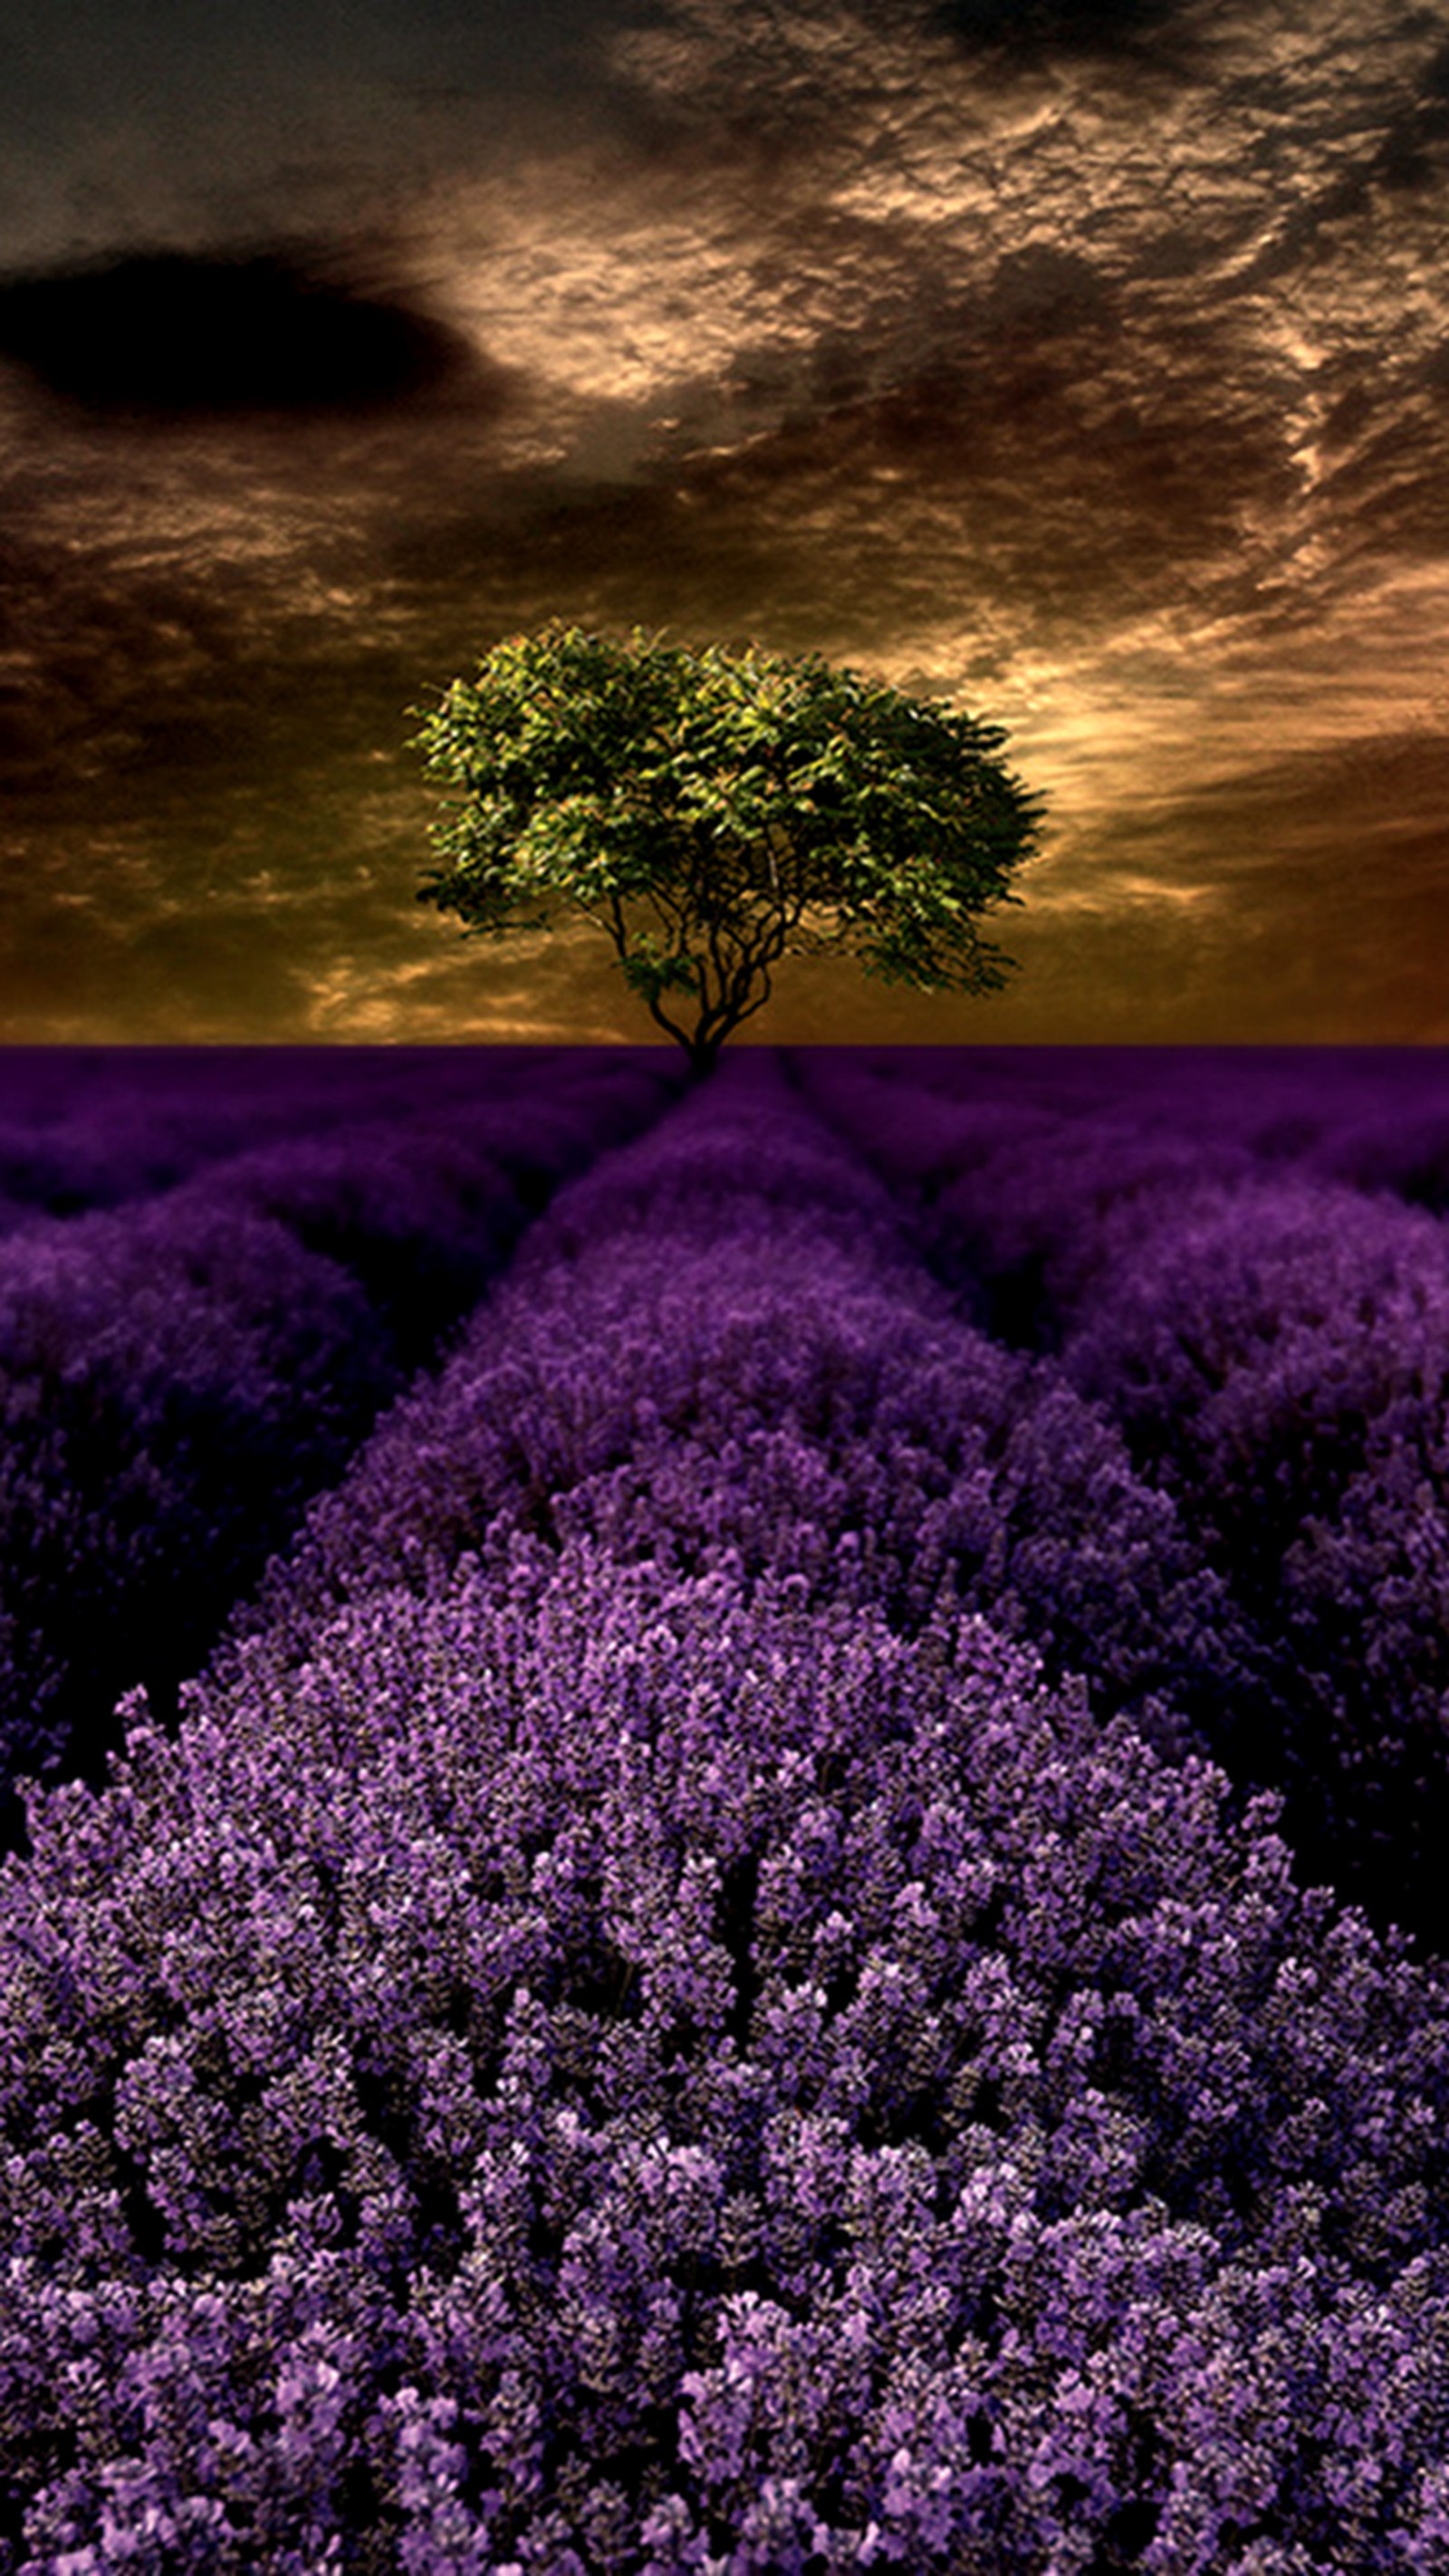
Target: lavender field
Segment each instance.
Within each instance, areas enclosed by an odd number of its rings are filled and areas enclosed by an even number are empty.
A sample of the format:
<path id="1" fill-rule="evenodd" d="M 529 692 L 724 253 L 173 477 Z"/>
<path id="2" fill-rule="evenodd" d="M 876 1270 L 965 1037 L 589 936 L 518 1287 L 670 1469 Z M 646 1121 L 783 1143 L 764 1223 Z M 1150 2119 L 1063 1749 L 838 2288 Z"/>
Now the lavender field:
<path id="1" fill-rule="evenodd" d="M 684 2576 L 886 2568 L 980 2576 L 1444 2576 L 1449 2553 L 1449 1067 L 1437 1053 L 746 1050 L 694 1088 L 666 1052 L 613 1050 L 0 1056 L 0 1786 L 0 2568 L 5 2574 Z"/>

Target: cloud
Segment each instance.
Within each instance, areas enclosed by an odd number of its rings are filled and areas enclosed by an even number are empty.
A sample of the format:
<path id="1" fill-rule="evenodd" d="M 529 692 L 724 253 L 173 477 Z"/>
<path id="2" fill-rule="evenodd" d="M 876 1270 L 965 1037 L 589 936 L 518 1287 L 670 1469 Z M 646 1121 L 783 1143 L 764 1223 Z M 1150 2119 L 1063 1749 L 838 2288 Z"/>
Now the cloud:
<path id="1" fill-rule="evenodd" d="M 270 250 L 232 257 L 157 252 L 0 283 L 0 351 L 30 368 L 50 390 L 93 411 L 178 416 L 271 412 L 355 411 L 401 403 L 443 388 L 469 370 L 467 345 L 423 313 L 319 279 L 294 259 Z"/>
<path id="2" fill-rule="evenodd" d="M 1173 24 L 1178 14 L 1177 0 L 940 0 L 935 20 L 969 49 L 1000 50 L 1008 54 L 1062 56 L 1133 53 Z"/>
<path id="3" fill-rule="evenodd" d="M 828 400 L 809 381 L 779 424 L 639 468 L 626 487 L 560 493 L 512 535 L 487 522 L 401 537 L 392 557 L 399 574 L 449 584 L 471 552 L 488 587 L 512 564 L 526 595 L 591 616 L 761 637 L 785 647 L 912 662 L 950 626 L 962 671 L 1000 672 L 1013 657 L 1107 631 L 1166 603 L 1238 592 L 1244 577 L 1243 529 L 1256 515 L 1269 522 L 1292 479 L 1277 420 L 1247 398 L 1227 347 L 1205 331 L 1164 385 L 1153 381 L 1154 347 L 1087 272 L 1062 259 L 999 275 L 980 300 L 937 318 L 937 357 L 880 390 Z M 848 349 L 824 355 L 825 393 L 850 376 Z"/>
<path id="4" fill-rule="evenodd" d="M 781 1033 L 1092 1038 L 1423 1034 L 1437 965 L 1437 776 L 1399 750 L 1361 796 L 1331 767 L 1343 739 L 1440 737 L 1449 427 L 1442 277 L 1449 240 L 1449 72 L 1441 29 L 1391 0 L 1143 0 L 1139 8 L 966 0 L 952 24 L 934 0 L 671 0 L 607 10 L 607 69 L 558 122 L 501 151 L 492 89 L 444 43 L 445 0 L 427 8 L 428 58 L 408 70 L 403 11 L 374 0 L 361 71 L 263 236 L 254 216 L 300 126 L 247 146 L 210 202 L 185 163 L 186 220 L 136 234 L 137 198 L 90 262 L 37 264 L 0 299 L 0 446 L 10 522 L 0 706 L 11 748 L 9 898 L 32 1033 L 340 1035 L 628 1034 L 629 1002 L 584 945 L 481 957 L 411 905 L 429 803 L 402 750 L 406 711 L 505 631 L 555 614 L 832 655 L 1004 718 L 1018 767 L 1051 795 L 1052 842 L 1004 935 L 1024 973 L 991 1005 L 928 1004 L 804 965 L 780 994 Z M 245 24 L 269 118 L 285 66 L 283 11 Z M 298 114 L 320 114 L 323 17 L 306 6 Z M 590 8 L 550 11 L 552 54 Z M 127 128 L 138 168 L 157 120 Z"/>

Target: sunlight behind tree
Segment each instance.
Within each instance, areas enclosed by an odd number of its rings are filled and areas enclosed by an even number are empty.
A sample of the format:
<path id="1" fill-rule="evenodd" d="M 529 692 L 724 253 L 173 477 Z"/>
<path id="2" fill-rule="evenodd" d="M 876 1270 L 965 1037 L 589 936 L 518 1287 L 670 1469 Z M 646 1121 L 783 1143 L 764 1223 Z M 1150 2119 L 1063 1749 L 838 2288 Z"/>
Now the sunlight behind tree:
<path id="1" fill-rule="evenodd" d="M 419 898 L 461 915 L 466 930 L 497 938 L 580 913 L 608 936 L 627 982 L 702 1074 L 728 1037 L 768 1002 L 781 958 L 831 952 L 851 955 L 866 973 L 925 991 L 990 992 L 1013 963 L 978 931 L 980 916 L 1015 900 L 1010 879 L 1035 846 L 1040 802 L 999 759 L 1004 729 L 812 657 L 798 659 L 669 644 L 636 630 L 626 643 L 558 623 L 497 644 L 471 681 L 454 680 L 415 738 L 431 774 L 458 790 L 432 835 L 440 863 L 426 876 Z"/>

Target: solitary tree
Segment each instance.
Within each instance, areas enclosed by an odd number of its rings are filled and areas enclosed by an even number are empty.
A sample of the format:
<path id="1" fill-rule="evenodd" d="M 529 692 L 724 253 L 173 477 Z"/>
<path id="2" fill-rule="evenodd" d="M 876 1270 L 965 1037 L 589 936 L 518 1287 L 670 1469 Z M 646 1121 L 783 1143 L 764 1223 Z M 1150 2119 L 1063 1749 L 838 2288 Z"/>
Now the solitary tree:
<path id="1" fill-rule="evenodd" d="M 997 757 L 1004 730 L 824 662 L 675 646 L 636 633 L 625 643 L 558 623 L 494 647 L 472 681 L 454 680 L 415 738 L 431 773 L 460 789 L 432 836 L 441 863 L 428 872 L 419 897 L 460 915 L 467 930 L 491 936 L 545 926 L 572 910 L 606 933 L 628 983 L 700 1073 L 710 1069 L 725 1039 L 767 1002 L 780 958 L 836 950 L 853 955 L 867 973 L 924 990 L 991 991 L 1012 963 L 978 934 L 979 916 L 1015 898 L 1008 880 L 1034 846 L 1039 803 Z"/>

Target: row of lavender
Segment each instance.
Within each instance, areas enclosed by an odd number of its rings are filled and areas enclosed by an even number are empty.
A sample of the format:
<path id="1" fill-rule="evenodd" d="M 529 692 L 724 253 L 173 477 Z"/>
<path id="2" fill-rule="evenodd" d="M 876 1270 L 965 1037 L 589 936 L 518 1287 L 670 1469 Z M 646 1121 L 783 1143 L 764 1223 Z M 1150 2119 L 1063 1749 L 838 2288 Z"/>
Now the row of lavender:
<path id="1" fill-rule="evenodd" d="M 0 1243 L 0 1774 L 97 1767 L 114 1735 L 110 1717 L 118 1692 L 142 1681 L 162 1700 L 203 1660 L 225 1615 L 291 1533 L 310 1495 L 336 1478 L 376 1415 L 474 1303 L 558 1181 L 659 1112 L 672 1087 L 665 1060 L 642 1053 L 609 1061 L 557 1054 L 480 1059 L 461 1052 L 358 1063 L 288 1053 L 229 1059 L 95 1056 L 6 1063 L 0 1161 L 11 1186 L 10 1228 Z M 42 1212 L 80 1195 L 81 1211 Z"/>
<path id="2" fill-rule="evenodd" d="M 1290 1836 L 1306 1868 L 1449 1949 L 1449 1468 L 1449 1080 L 1437 1057 L 1060 1054 L 1017 1058 L 816 1056 L 798 1066 L 812 1102 L 884 1178 L 930 1240 L 935 1266 L 999 1338 L 1042 1355 L 1120 1436 L 1135 1478 L 1173 1511 L 1195 1564 L 1220 1582 L 1252 1686 L 1189 1702 L 1197 1740 L 1238 1778 L 1283 1789 Z"/>
<path id="3" fill-rule="evenodd" d="M 7 1048 L 0 1052 L 0 1236 L 41 1215 L 65 1216 L 137 1202 L 233 1155 L 304 1136 L 313 1141 L 344 1127 L 415 1115 L 424 1101 L 433 1112 L 477 1103 L 480 1059 L 471 1049 L 315 1049 L 218 1046 L 211 1048 Z M 548 1081 L 566 1059 L 561 1050 L 533 1049 L 489 1058 L 489 1084 Z"/>
<path id="4" fill-rule="evenodd" d="M 114 1785 L 36 1802 L 31 1855 L 0 1878 L 0 2223 L 11 2251 L 0 2338 L 0 2565 L 73 2576 L 104 2568 L 621 2571 L 907 2569 L 1247 2576 L 1441 2569 L 1449 2558 L 1448 1981 L 1326 1891 L 1304 1894 L 1272 1815 L 1194 1749 L 1221 1713 L 1280 1686 L 1262 1626 L 1202 1541 L 1190 1478 L 1169 1479 L 1067 1361 L 1066 1325 L 1016 1349 L 981 1327 L 999 1271 L 965 1268 L 966 1220 L 918 1198 L 902 1162 L 925 1120 L 898 1085 L 876 1135 L 896 1196 L 832 1130 L 867 1131 L 881 1077 L 858 1065 L 742 1060 L 559 1194 L 441 1372 L 386 1418 L 166 1733 L 140 1707 Z M 1432 1314 L 1435 1220 L 1337 1185 L 1317 1205 L 1325 1325 L 1362 1215 L 1409 1222 Z M 1268 1189 L 1276 1144 L 1240 1129 L 1237 1186 Z M 1098 1216 L 1080 1141 L 1059 1171 Z"/>

